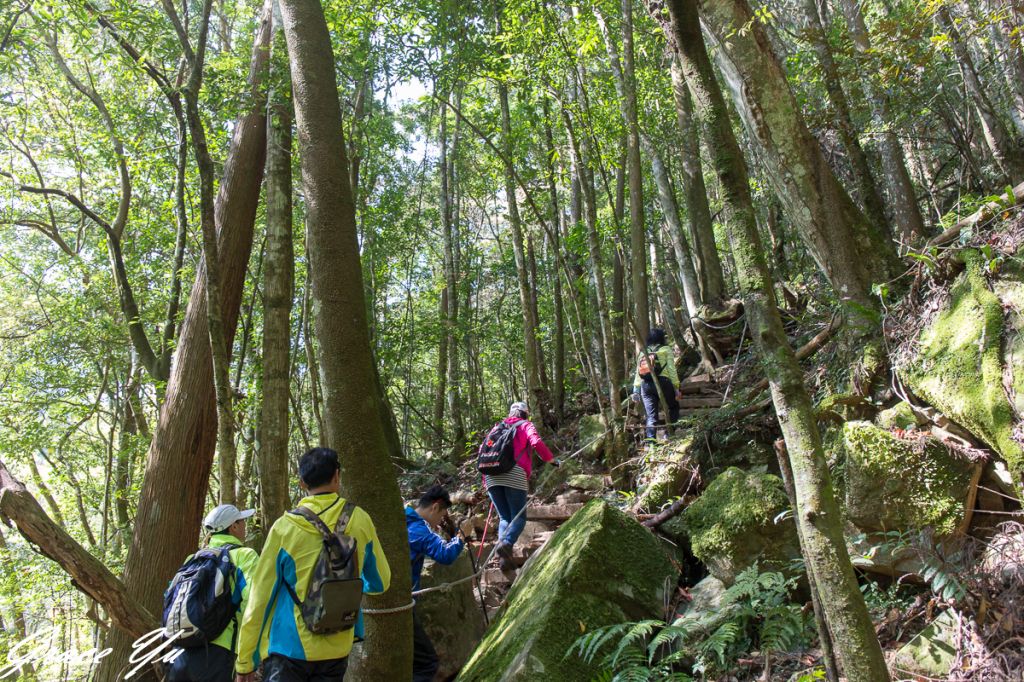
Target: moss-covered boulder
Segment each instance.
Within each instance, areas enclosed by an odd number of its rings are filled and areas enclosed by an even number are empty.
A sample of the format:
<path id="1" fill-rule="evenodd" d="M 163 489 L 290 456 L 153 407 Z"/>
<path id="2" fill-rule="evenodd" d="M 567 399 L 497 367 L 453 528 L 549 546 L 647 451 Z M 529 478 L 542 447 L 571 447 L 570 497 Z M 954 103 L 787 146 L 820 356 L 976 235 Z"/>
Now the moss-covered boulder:
<path id="1" fill-rule="evenodd" d="M 913 411 L 909 403 L 905 401 L 901 401 L 894 406 L 880 412 L 877 416 L 875 421 L 879 427 L 889 430 L 895 429 L 910 430 L 915 429 L 922 425 L 921 421 Z"/>
<path id="2" fill-rule="evenodd" d="M 974 468 L 972 463 L 956 455 L 949 447 L 930 437 L 901 438 L 868 422 L 847 422 L 843 427 L 844 446 L 846 455 L 844 471 L 844 501 L 848 519 L 862 530 L 869 531 L 920 529 L 930 525 L 940 534 L 949 534 L 955 531 L 964 519 L 966 501 Z"/>
<path id="3" fill-rule="evenodd" d="M 579 419 L 579 430 L 578 434 L 580 451 L 579 455 L 581 459 L 592 461 L 599 461 L 605 449 L 606 442 L 608 438 L 608 423 L 605 414 L 595 414 L 593 415 L 585 415 Z"/>
<path id="4" fill-rule="evenodd" d="M 787 570 L 792 559 L 800 555 L 799 544 L 793 519 L 774 522 L 777 516 L 790 507 L 782 480 L 771 474 L 744 471 L 737 468 L 729 468 L 714 480 L 700 497 L 682 513 L 682 523 L 690 540 L 693 554 L 707 566 L 710 573 L 727 585 L 731 585 L 739 573 L 757 561 L 767 570 Z"/>
<path id="5" fill-rule="evenodd" d="M 692 475 L 691 451 L 693 440 L 691 434 L 669 440 L 656 442 L 649 445 L 638 476 L 640 491 L 637 501 L 637 507 L 654 512 L 684 493 L 684 489 Z"/>
<path id="6" fill-rule="evenodd" d="M 920 354 L 900 372 L 902 379 L 916 394 L 977 436 L 1002 455 L 1019 485 L 1024 479 L 1024 450 L 1013 436 L 1015 417 L 1003 386 L 1004 363 L 1002 350 L 1004 327 L 1003 308 L 999 299 L 988 287 L 984 273 L 985 259 L 976 250 L 964 250 L 965 270 L 952 285 L 949 301 L 935 318 L 922 332 L 919 339 Z"/>
<path id="7" fill-rule="evenodd" d="M 893 662 L 901 671 L 915 676 L 920 675 L 927 679 L 946 679 L 956 659 L 955 637 L 958 626 L 956 616 L 950 609 L 941 614 L 921 632 L 896 652 Z"/>
<path id="8" fill-rule="evenodd" d="M 501 682 L 547 680 L 566 682 L 589 682 L 599 670 L 575 656 L 565 655 L 580 634 L 598 627 L 626 621 L 661 617 L 666 587 L 673 589 L 678 574 L 654 536 L 634 520 L 602 500 L 593 500 L 559 528 L 542 550 L 532 557 L 512 587 L 504 607 L 457 678 L 459 682 Z"/>
<path id="9" fill-rule="evenodd" d="M 439 659 L 439 674 L 446 680 L 456 673 L 470 656 L 483 635 L 485 626 L 481 610 L 474 597 L 474 582 L 468 581 L 443 591 L 431 592 L 420 596 L 417 601 L 417 614 L 437 651 Z M 447 566 L 426 560 L 421 578 L 421 588 L 454 582 L 472 575 L 472 566 L 468 552 L 463 552 L 453 564 Z"/>

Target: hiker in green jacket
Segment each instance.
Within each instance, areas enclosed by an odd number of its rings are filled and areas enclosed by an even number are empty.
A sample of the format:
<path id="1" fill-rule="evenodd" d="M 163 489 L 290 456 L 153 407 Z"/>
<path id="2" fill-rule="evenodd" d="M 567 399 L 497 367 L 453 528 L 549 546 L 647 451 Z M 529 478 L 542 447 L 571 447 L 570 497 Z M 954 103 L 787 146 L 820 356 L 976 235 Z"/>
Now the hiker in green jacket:
<path id="1" fill-rule="evenodd" d="M 665 400 L 670 423 L 678 422 L 680 409 L 677 397 L 677 393 L 680 383 L 675 364 L 674 356 L 663 329 L 653 328 L 648 335 L 646 348 L 638 355 L 636 375 L 634 381 L 632 399 L 635 402 L 643 401 L 646 414 L 646 437 L 653 440 L 656 436 L 657 425 L 664 423 L 659 420 L 660 397 L 659 389 Z"/>
<path id="2" fill-rule="evenodd" d="M 246 536 L 246 520 L 255 513 L 254 509 L 240 510 L 233 505 L 225 504 L 214 508 L 203 521 L 203 529 L 210 534 L 206 548 L 215 550 L 229 546 L 228 554 L 234 569 L 230 576 L 229 588 L 232 595 L 232 602 L 237 605 L 237 617 L 207 646 L 176 649 L 181 652 L 167 667 L 166 676 L 167 682 L 231 682 L 234 678 L 236 651 L 236 628 L 247 604 L 253 575 L 259 556 L 254 549 L 243 546 Z"/>

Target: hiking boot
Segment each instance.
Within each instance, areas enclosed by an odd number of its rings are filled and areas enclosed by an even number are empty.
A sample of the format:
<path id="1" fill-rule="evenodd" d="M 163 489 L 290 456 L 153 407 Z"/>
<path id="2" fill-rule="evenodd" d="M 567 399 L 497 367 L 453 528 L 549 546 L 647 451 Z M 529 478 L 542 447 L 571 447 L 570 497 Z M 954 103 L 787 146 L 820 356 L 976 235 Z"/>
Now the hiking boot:
<path id="1" fill-rule="evenodd" d="M 509 571 L 514 570 L 515 566 L 513 562 L 513 556 L 512 545 L 506 542 L 500 542 L 497 547 L 496 553 L 499 558 L 499 566 L 502 571 Z"/>

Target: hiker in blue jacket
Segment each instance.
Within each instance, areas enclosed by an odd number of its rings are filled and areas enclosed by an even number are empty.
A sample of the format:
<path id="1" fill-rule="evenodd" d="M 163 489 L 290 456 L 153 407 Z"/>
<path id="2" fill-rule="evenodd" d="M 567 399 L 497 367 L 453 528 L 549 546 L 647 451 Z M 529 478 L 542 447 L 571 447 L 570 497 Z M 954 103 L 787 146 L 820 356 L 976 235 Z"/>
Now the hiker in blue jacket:
<path id="1" fill-rule="evenodd" d="M 446 542 L 434 529 L 446 528 L 452 536 L 454 527 L 448 515 L 448 510 L 452 504 L 449 493 L 441 485 L 434 485 L 421 496 L 416 507 L 408 506 L 405 510 L 412 568 L 412 591 L 419 590 L 421 574 L 425 558 L 429 557 L 435 562 L 446 565 L 454 562 L 463 550 L 464 542 L 458 536 Z M 436 651 L 413 608 L 414 639 L 413 682 L 430 682 L 436 673 L 439 663 Z"/>

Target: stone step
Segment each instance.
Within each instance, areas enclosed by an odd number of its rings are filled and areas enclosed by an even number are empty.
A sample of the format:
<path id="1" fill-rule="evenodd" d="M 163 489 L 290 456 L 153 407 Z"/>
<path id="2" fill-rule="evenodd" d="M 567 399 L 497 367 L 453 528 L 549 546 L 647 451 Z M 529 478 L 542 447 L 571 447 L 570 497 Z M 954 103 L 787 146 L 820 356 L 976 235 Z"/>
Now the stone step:
<path id="1" fill-rule="evenodd" d="M 722 403 L 722 396 L 712 396 L 710 397 L 684 397 L 678 401 L 680 408 L 686 409 L 701 408 L 714 408 L 721 407 Z"/>
<path id="2" fill-rule="evenodd" d="M 537 521 L 566 521 L 576 512 L 584 506 L 583 502 L 576 504 L 554 505 L 541 505 L 528 507 L 527 512 L 527 516 L 528 520 Z"/>

